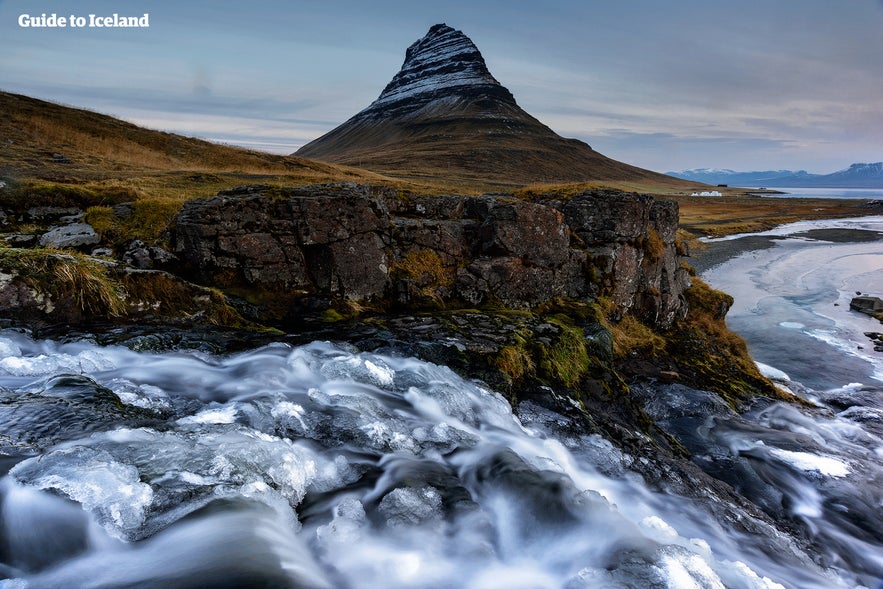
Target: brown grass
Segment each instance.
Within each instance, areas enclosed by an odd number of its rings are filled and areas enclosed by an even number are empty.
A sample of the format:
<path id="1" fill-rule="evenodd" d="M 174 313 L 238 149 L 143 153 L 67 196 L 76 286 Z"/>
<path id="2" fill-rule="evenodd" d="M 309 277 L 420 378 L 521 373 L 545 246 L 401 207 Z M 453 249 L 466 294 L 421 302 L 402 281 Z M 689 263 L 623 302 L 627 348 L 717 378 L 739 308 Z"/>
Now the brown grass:
<path id="1" fill-rule="evenodd" d="M 180 200 L 169 198 L 146 198 L 132 203 L 133 213 L 128 219 L 120 219 L 114 213 L 111 207 L 95 206 L 87 209 L 85 218 L 105 240 L 113 246 L 120 246 L 137 239 L 150 243 L 164 243 L 171 224 L 184 202 Z"/>
<path id="2" fill-rule="evenodd" d="M 747 196 L 745 189 L 721 188 L 724 197 L 689 197 L 699 185 L 649 173 L 627 180 L 612 177 L 585 182 L 524 184 L 517 175 L 450 174 L 434 157 L 450 157 L 442 151 L 407 152 L 409 162 L 393 170 L 394 176 L 375 173 L 364 169 L 242 149 L 163 132 L 150 130 L 104 115 L 0 91 L 0 176 L 8 182 L 16 179 L 40 188 L 26 193 L 25 201 L 46 204 L 76 193 L 81 206 L 109 206 L 117 202 L 147 199 L 187 200 L 215 195 L 219 190 L 243 184 L 263 183 L 273 186 L 296 186 L 317 183 L 347 181 L 364 182 L 427 194 L 479 194 L 487 192 L 509 192 L 526 199 L 547 198 L 551 192 L 561 198 L 589 189 L 618 189 L 676 198 L 681 206 L 682 239 L 757 230 L 800 219 L 829 218 L 870 214 L 857 203 L 827 199 L 779 199 Z M 69 157 L 70 163 L 51 162 L 54 153 Z M 529 167 L 543 163 L 531 159 L 520 160 L 519 167 Z M 596 153 L 597 157 L 602 169 L 611 162 Z M 546 152 L 540 149 L 549 159 L 561 156 L 553 151 Z"/>
<path id="3" fill-rule="evenodd" d="M 704 236 L 723 236 L 737 233 L 763 231 L 781 224 L 803 220 L 837 218 L 868 215 L 876 212 L 863 206 L 863 201 L 828 199 L 812 199 L 782 198 L 734 194 L 723 197 L 676 197 L 680 207 L 680 226 L 687 234 L 686 239 Z"/>
<path id="4" fill-rule="evenodd" d="M 613 336 L 614 356 L 623 359 L 635 354 L 646 354 L 650 356 L 654 356 L 665 349 L 666 339 L 652 329 L 643 324 L 640 320 L 631 315 L 626 315 L 618 322 L 607 324 Z"/>
<path id="5" fill-rule="evenodd" d="M 0 267 L 20 277 L 37 292 L 48 296 L 54 301 L 65 300 L 74 301 L 79 309 L 90 314 L 101 315 L 119 316 L 125 313 L 126 307 L 123 293 L 119 286 L 110 276 L 108 268 L 95 260 L 79 254 L 63 253 L 48 249 L 34 249 L 0 248 Z"/>

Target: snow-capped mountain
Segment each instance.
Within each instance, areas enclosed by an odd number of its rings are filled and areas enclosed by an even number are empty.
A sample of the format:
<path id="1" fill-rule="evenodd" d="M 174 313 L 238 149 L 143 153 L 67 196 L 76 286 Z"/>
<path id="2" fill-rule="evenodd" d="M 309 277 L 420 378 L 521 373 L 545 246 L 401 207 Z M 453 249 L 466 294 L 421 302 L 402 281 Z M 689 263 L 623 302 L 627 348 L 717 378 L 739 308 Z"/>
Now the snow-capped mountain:
<path id="1" fill-rule="evenodd" d="M 742 172 L 724 169 L 701 168 L 668 173 L 669 175 L 688 180 L 715 185 L 720 184 L 727 184 L 731 186 L 758 187 L 844 188 L 883 188 L 883 162 L 852 164 L 849 168 L 828 174 L 811 174 L 803 170 L 798 171 L 782 170 Z"/>
<path id="2" fill-rule="evenodd" d="M 519 107 L 511 92 L 493 77 L 476 45 L 463 33 L 444 24 L 437 24 L 407 49 L 403 65 L 374 102 L 338 127 L 299 149 L 295 155 L 320 160 L 358 166 L 383 173 L 481 179 L 519 184 L 539 182 L 568 182 L 590 180 L 629 181 L 668 185 L 683 185 L 679 180 L 613 160 L 598 153 L 582 141 L 563 138 Z"/>
<path id="3" fill-rule="evenodd" d="M 363 113 L 370 112 L 379 116 L 385 116 L 389 108 L 397 105 L 414 107 L 444 98 L 452 94 L 474 94 L 489 93 L 501 100 L 514 103 L 514 97 L 491 75 L 481 54 L 474 44 L 466 35 L 441 23 L 432 27 L 426 36 L 409 47 L 401 69 L 383 90 L 381 94 Z"/>

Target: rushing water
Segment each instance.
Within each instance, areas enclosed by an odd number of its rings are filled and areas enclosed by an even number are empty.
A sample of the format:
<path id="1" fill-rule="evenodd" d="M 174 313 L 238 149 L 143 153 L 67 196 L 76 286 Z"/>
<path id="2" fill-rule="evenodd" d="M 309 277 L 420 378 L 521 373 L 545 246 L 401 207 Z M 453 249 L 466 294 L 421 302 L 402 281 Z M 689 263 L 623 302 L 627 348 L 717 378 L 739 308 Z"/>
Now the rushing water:
<path id="1" fill-rule="evenodd" d="M 276 343 L 234 354 L 180 349 L 143 353 L 121 346 L 101 346 L 86 338 L 46 342 L 9 329 L 0 336 L 0 530 L 0 587 L 76 587 L 521 588 L 780 589 L 874 587 L 883 572 L 883 439 L 876 356 L 848 353 L 815 331 L 846 324 L 836 318 L 763 320 L 786 334 L 799 333 L 827 348 L 801 371 L 786 362 L 794 348 L 763 357 L 768 364 L 790 371 L 792 389 L 850 357 L 857 363 L 847 378 L 827 375 L 806 392 L 834 409 L 813 413 L 778 404 L 764 404 L 740 417 L 713 395 L 676 386 L 646 385 L 635 389 L 651 415 L 692 450 L 693 462 L 729 485 L 764 511 L 732 499 L 728 488 L 680 479 L 651 457 L 632 456 L 597 435 L 585 435 L 566 416 L 523 402 L 516 417 L 504 397 L 443 367 L 413 359 L 364 353 L 322 341 L 303 346 Z M 756 263 L 710 271 L 709 280 L 741 271 L 760 292 L 738 292 L 733 324 L 768 306 L 762 300 L 789 281 L 788 261 Z M 802 263 L 798 276 L 818 276 L 816 291 L 856 282 Z M 806 313 L 832 305 L 804 293 L 797 297 Z M 777 246 L 745 257 L 793 253 L 793 244 Z M 867 260 L 869 254 L 849 249 L 832 257 Z M 748 333 L 753 347 L 767 335 Z M 807 248 L 840 246 L 801 241 Z M 654 482 L 643 475 L 661 472 Z"/>

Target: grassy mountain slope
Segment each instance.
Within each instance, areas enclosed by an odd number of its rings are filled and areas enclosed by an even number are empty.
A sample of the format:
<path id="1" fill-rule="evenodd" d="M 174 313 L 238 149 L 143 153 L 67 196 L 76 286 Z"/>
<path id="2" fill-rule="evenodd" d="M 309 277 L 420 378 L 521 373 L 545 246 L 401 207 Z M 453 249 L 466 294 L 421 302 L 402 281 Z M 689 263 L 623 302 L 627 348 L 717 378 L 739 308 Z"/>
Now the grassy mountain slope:
<path id="1" fill-rule="evenodd" d="M 262 180 L 278 177 L 290 184 L 336 181 L 376 182 L 383 180 L 376 174 L 296 157 L 276 155 L 217 144 L 199 139 L 144 128 L 106 115 L 15 94 L 0 92 L 0 177 L 31 178 L 71 184 L 120 182 L 140 186 L 149 193 L 154 190 L 168 194 L 187 189 L 187 184 L 175 175 L 183 172 L 185 177 L 201 176 L 193 183 L 197 187 L 210 184 L 209 190 L 216 190 L 215 186 Z"/>
<path id="2" fill-rule="evenodd" d="M 581 141 L 561 137 L 515 104 L 489 100 L 440 101 L 440 105 L 400 117 L 357 116 L 297 151 L 296 155 L 373 170 L 381 173 L 402 177 L 429 177 L 470 180 L 484 179 L 511 184 L 556 183 L 587 181 L 611 183 L 628 182 L 687 189 L 696 184 L 619 162 L 597 152 Z"/>

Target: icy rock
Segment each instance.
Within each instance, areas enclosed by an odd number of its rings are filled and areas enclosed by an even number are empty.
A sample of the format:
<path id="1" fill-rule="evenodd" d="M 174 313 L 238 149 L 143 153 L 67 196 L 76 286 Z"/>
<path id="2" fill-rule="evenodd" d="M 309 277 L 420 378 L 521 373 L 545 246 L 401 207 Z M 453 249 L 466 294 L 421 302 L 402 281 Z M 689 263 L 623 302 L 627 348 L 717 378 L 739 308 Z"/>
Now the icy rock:
<path id="1" fill-rule="evenodd" d="M 129 538 L 137 534 L 145 519 L 145 511 L 152 502 L 153 492 L 150 486 L 140 481 L 139 472 L 135 467 L 119 463 L 107 452 L 80 446 L 57 449 L 36 459 L 30 459 L 16 465 L 9 473 L 20 483 L 41 489 L 57 491 L 82 504 L 85 509 L 91 511 L 110 534 L 120 538 Z"/>
<path id="2" fill-rule="evenodd" d="M 425 522 L 440 521 L 442 517 L 442 497 L 436 489 L 430 486 L 415 488 L 401 488 L 395 489 L 386 495 L 380 503 L 378 510 L 386 519 L 386 525 L 391 528 L 416 525 Z"/>

